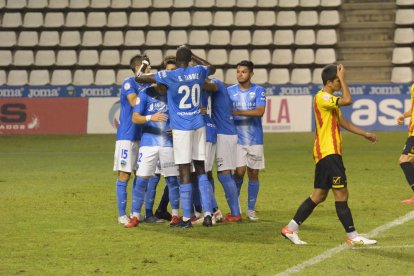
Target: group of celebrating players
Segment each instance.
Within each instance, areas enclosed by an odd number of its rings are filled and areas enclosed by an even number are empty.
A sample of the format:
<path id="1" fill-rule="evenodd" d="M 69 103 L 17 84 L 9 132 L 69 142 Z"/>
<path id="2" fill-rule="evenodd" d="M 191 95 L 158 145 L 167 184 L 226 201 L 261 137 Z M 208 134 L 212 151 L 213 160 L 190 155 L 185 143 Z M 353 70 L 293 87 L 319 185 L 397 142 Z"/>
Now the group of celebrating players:
<path id="1" fill-rule="evenodd" d="M 263 133 L 261 119 L 265 111 L 266 100 L 264 88 L 250 82 L 253 75 L 253 63 L 249 61 L 241 61 L 237 66 L 237 76 L 238 84 L 228 87 L 219 80 L 208 76 L 215 74 L 215 68 L 205 60 L 193 54 L 189 48 L 182 46 L 177 49 L 176 56 L 167 56 L 164 60 L 162 70 L 154 74 L 148 74 L 151 68 L 149 57 L 138 55 L 132 58 L 130 64 L 134 75 L 123 82 L 121 89 L 121 106 L 115 154 L 114 170 L 119 172 L 116 186 L 119 218 L 118 222 L 128 228 L 137 226 L 142 219 L 148 222 L 163 222 L 159 219 L 168 219 L 170 227 L 191 228 L 193 223 L 201 223 L 208 228 L 216 222 L 238 222 L 242 220 L 239 199 L 240 192 L 246 170 L 248 175 L 248 204 L 247 217 L 251 220 L 258 220 L 255 209 L 259 188 L 259 170 L 264 168 Z M 217 176 L 223 187 L 230 212 L 223 217 L 215 198 L 212 171 L 214 161 L 216 161 Z M 165 177 L 166 189 L 154 216 L 152 212 L 156 184 L 159 180 L 159 172 Z M 131 175 L 136 169 L 136 173 L 132 187 L 132 204 L 130 217 L 126 215 L 127 184 Z M 143 219 L 140 214 L 145 200 L 146 215 Z M 167 213 L 166 203 L 171 203 L 171 214 Z M 179 208 L 181 204 L 182 217 L 179 217 Z"/>
<path id="2" fill-rule="evenodd" d="M 254 221 L 258 220 L 255 209 L 259 188 L 259 171 L 264 168 L 263 132 L 261 118 L 265 112 L 266 100 L 264 88 L 251 82 L 254 66 L 251 61 L 243 60 L 237 64 L 236 76 L 238 83 L 228 87 L 219 80 L 211 77 L 215 72 L 214 66 L 196 55 L 186 46 L 179 46 L 175 56 L 169 56 L 164 59 L 162 70 L 154 74 L 148 74 L 151 68 L 149 57 L 138 55 L 131 59 L 131 68 L 134 75 L 123 82 L 121 90 L 121 107 L 115 154 L 114 170 L 119 172 L 116 187 L 119 217 L 118 222 L 128 228 L 135 227 L 143 220 L 152 223 L 168 221 L 171 227 L 190 228 L 193 223 L 202 223 L 206 228 L 218 222 L 234 223 L 242 220 L 239 198 L 244 176 L 247 170 L 248 178 L 248 195 L 247 218 Z M 365 131 L 343 117 L 339 107 L 352 104 L 352 98 L 345 79 L 345 69 L 343 65 L 330 64 L 324 67 L 321 74 L 323 88 L 314 96 L 315 134 L 313 157 L 316 165 L 313 192 L 299 207 L 291 221 L 281 229 L 281 235 L 296 245 L 307 244 L 298 237 L 299 226 L 309 217 L 317 205 L 323 202 L 331 189 L 333 193 L 337 215 L 347 235 L 347 243 L 351 245 L 376 245 L 376 241 L 362 236 L 356 231 L 348 201 L 347 179 L 342 159 L 342 144 L 341 127 L 370 141 L 375 144 L 377 140 L 376 134 Z M 409 183 L 414 191 L 414 139 L 414 127 L 410 127 L 410 136 L 400 159 L 401 166 Z M 222 185 L 230 211 L 224 218 L 215 199 L 212 169 L 215 160 L 217 171 L 217 177 Z M 155 216 L 152 212 L 156 186 L 160 178 L 160 173 L 165 177 L 166 186 Z M 130 217 L 126 215 L 127 184 L 131 174 L 136 171 L 132 187 L 132 204 Z M 413 107 L 398 118 L 400 125 L 406 117 L 413 117 Z M 145 200 L 146 215 L 142 219 L 140 213 Z M 341 98 L 333 94 L 338 91 L 342 91 Z M 168 201 L 171 205 L 171 215 L 167 210 Z M 178 216 L 181 205 L 182 217 Z M 412 198 L 405 203 L 414 203 Z M 413 98 L 414 84 L 411 93 Z"/>

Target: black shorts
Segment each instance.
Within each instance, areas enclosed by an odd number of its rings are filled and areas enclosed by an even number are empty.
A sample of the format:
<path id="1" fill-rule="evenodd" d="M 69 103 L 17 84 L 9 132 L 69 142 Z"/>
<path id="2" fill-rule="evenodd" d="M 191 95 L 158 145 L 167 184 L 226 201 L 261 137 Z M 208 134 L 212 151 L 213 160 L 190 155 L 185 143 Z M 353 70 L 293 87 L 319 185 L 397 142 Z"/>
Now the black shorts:
<path id="1" fill-rule="evenodd" d="M 414 136 L 409 136 L 407 139 L 403 149 L 402 154 L 405 155 L 414 156 Z"/>
<path id="2" fill-rule="evenodd" d="M 345 172 L 345 168 L 342 161 L 342 157 L 336 154 L 332 154 L 327 156 L 322 159 L 316 164 L 315 173 L 314 184 L 314 188 L 318 188 L 326 190 L 331 189 L 338 189 L 342 188 L 347 187 L 347 181 Z"/>

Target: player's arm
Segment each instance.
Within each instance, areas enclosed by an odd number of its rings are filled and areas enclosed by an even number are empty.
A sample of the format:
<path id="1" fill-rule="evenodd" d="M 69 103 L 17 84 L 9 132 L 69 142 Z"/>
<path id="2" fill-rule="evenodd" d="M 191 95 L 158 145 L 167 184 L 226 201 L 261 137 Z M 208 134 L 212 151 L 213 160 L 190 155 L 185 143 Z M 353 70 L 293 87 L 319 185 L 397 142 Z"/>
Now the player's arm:
<path id="1" fill-rule="evenodd" d="M 207 91 L 208 92 L 214 92 L 218 91 L 218 87 L 216 83 L 208 82 L 210 81 L 205 81 L 203 85 L 203 90 Z"/>
<path id="2" fill-rule="evenodd" d="M 355 134 L 362 136 L 373 143 L 374 145 L 377 141 L 377 136 L 373 133 L 367 132 L 360 128 L 355 125 L 351 122 L 346 119 L 341 115 L 339 118 L 339 120 L 340 126 L 349 131 Z"/>
<path id="3" fill-rule="evenodd" d="M 198 56 L 193 53 L 192 55 L 192 59 L 196 64 L 205 66 L 209 68 L 209 75 L 213 75 L 216 71 L 216 70 L 215 66 L 214 66 L 206 60 Z"/>
<path id="4" fill-rule="evenodd" d="M 337 67 L 337 76 L 341 84 L 342 90 L 342 97 L 338 99 L 338 103 L 336 103 L 340 106 L 344 106 L 351 105 L 352 103 L 352 99 L 349 88 L 345 80 L 345 67 L 341 64 L 340 63 Z"/>
<path id="5" fill-rule="evenodd" d="M 143 74 L 135 77 L 135 80 L 140 83 L 156 83 L 155 76 L 154 78 L 154 73 L 150 73 L 148 74 Z"/>
<path id="6" fill-rule="evenodd" d="M 162 122 L 167 121 L 168 118 L 166 114 L 160 112 L 150 115 L 142 115 L 138 112 L 134 112 L 132 116 L 132 122 L 135 124 L 144 124 L 150 121 L 155 122 Z"/>
<path id="7" fill-rule="evenodd" d="M 257 106 L 255 109 L 251 110 L 233 110 L 233 115 L 238 116 L 256 117 L 262 117 L 264 114 L 265 110 L 265 106 Z"/>
<path id="8" fill-rule="evenodd" d="M 127 95 L 127 98 L 129 103 L 131 107 L 134 107 L 136 105 L 137 95 L 136 93 L 131 93 Z"/>

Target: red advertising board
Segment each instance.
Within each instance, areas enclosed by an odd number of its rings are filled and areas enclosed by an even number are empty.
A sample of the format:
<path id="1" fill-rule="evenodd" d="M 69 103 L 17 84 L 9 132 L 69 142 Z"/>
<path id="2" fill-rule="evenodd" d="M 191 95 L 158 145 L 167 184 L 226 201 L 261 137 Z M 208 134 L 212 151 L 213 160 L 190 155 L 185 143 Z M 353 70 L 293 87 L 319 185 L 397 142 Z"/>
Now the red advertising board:
<path id="1" fill-rule="evenodd" d="M 88 98 L 9 98 L 4 98 L 0 100 L 0 134 L 82 134 L 86 133 L 87 120 Z"/>

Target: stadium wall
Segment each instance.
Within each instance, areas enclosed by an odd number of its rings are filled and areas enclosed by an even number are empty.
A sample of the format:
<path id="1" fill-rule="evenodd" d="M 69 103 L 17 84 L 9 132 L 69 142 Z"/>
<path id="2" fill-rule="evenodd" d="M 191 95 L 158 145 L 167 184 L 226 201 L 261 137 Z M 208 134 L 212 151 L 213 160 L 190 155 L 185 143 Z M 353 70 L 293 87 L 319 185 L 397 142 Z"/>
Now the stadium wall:
<path id="1" fill-rule="evenodd" d="M 39 87 L 23 86 L 25 87 L 0 87 L 0 134 L 103 134 L 115 133 L 118 123 L 120 86 L 49 86 Z M 354 102 L 352 106 L 341 108 L 343 114 L 355 124 L 368 130 L 381 131 L 405 131 L 407 127 L 396 125 L 396 117 L 401 113 L 410 108 L 410 84 L 380 84 L 376 85 L 360 84 L 352 84 L 350 88 Z M 312 96 L 321 89 L 321 85 L 283 85 L 281 86 L 266 86 L 267 106 L 263 119 L 264 132 L 310 132 L 314 129 L 312 106 Z M 406 124 L 410 123 L 408 118 Z"/>

